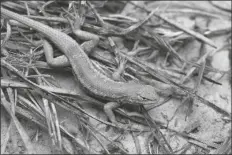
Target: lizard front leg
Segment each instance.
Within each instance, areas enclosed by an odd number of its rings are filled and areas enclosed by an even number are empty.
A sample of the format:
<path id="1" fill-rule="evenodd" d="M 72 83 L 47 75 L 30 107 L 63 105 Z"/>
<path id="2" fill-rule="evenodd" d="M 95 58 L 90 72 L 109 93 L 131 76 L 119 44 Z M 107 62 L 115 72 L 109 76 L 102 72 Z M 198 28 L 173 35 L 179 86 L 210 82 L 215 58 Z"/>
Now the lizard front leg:
<path id="1" fill-rule="evenodd" d="M 113 110 L 120 107 L 120 104 L 116 102 L 109 102 L 105 104 L 104 107 L 104 111 L 110 121 L 118 127 L 122 129 L 126 129 L 128 127 L 116 121 L 116 118 L 114 112 L 113 114 Z"/>
<path id="2" fill-rule="evenodd" d="M 120 104 L 116 102 L 109 102 L 105 104 L 104 107 L 104 111 L 107 116 L 111 122 L 117 124 L 116 118 L 113 112 L 113 110 L 121 106 L 120 105 Z"/>
<path id="3" fill-rule="evenodd" d="M 118 122 L 117 121 L 114 113 L 113 110 L 118 108 L 122 105 L 120 103 L 114 102 L 109 102 L 105 104 L 104 107 L 104 111 L 110 121 L 118 127 L 121 128 L 125 129 L 129 127 L 128 125 L 122 124 Z M 143 115 L 136 112 L 126 112 L 126 114 L 130 117 L 137 117 L 144 118 L 144 116 Z"/>

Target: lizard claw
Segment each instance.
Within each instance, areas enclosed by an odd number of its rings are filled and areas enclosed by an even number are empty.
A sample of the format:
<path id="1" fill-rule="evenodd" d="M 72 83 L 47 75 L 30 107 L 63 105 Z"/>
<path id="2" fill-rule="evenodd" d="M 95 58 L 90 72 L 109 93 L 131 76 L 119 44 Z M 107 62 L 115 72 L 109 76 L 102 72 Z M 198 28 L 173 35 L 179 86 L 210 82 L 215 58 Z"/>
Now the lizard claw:
<path id="1" fill-rule="evenodd" d="M 131 127 L 128 125 L 124 124 L 117 122 L 118 123 L 114 123 L 116 127 L 114 131 L 117 132 L 122 132 L 129 129 Z"/>

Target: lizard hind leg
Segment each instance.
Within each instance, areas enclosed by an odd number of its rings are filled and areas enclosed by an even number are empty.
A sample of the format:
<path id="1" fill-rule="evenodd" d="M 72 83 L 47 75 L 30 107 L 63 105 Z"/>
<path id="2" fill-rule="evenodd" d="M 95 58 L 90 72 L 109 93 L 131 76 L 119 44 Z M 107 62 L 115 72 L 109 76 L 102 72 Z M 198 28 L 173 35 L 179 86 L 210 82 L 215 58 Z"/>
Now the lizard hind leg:
<path id="1" fill-rule="evenodd" d="M 82 12 L 81 16 L 77 16 L 73 17 L 74 19 L 74 21 L 73 21 L 69 18 L 66 19 L 68 20 L 72 30 L 72 33 L 81 40 L 86 41 L 82 44 L 81 45 L 82 49 L 84 50 L 87 55 L 89 55 L 94 47 L 96 47 L 99 42 L 100 39 L 99 36 L 89 32 L 81 30 L 81 26 L 83 25 L 85 18 L 83 18 L 83 13 L 85 12 Z"/>
<path id="2" fill-rule="evenodd" d="M 68 58 L 64 55 L 54 58 L 54 52 L 51 44 L 46 40 L 44 40 L 43 45 L 45 56 L 47 62 L 50 67 L 65 67 L 70 66 L 70 64 Z M 74 34 L 82 40 L 89 40 L 85 42 L 81 45 L 81 47 L 87 55 L 89 55 L 94 47 L 98 44 L 99 40 L 99 37 L 96 35 L 79 29 L 75 31 Z"/>
<path id="3" fill-rule="evenodd" d="M 69 23 L 70 23 L 73 34 L 81 40 L 86 41 L 82 44 L 81 45 L 82 49 L 84 50 L 87 55 L 90 54 L 93 48 L 96 47 L 99 42 L 99 36 L 89 32 L 81 30 L 81 27 L 83 23 L 82 19 L 80 17 L 76 17 L 74 22 L 73 22 L 68 18 Z"/>
<path id="4" fill-rule="evenodd" d="M 51 44 L 46 40 L 44 40 L 43 44 L 44 54 L 45 52 L 45 57 L 47 62 L 50 67 L 65 67 L 70 66 L 70 64 L 67 57 L 64 55 L 62 55 L 58 57 L 54 58 L 54 52 Z"/>

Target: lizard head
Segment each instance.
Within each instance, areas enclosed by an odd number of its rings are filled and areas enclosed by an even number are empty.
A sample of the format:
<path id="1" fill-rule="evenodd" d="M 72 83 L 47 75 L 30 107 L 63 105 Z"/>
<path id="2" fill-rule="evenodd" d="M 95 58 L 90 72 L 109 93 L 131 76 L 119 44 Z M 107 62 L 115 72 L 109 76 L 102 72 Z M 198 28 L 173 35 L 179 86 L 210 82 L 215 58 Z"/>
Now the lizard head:
<path id="1" fill-rule="evenodd" d="M 159 96 L 156 92 L 156 89 L 153 87 L 149 85 L 140 85 L 137 87 L 133 89 L 135 90 L 129 93 L 133 93 L 134 94 L 130 94 L 130 100 L 133 104 L 134 103 L 142 104 L 151 103 L 149 104 L 157 102 L 159 100 Z"/>
<path id="2" fill-rule="evenodd" d="M 156 93 L 156 89 L 153 87 L 149 85 L 146 85 L 142 87 L 137 93 L 138 97 L 139 97 L 143 100 L 146 101 L 157 101 L 159 98 L 158 94 Z"/>

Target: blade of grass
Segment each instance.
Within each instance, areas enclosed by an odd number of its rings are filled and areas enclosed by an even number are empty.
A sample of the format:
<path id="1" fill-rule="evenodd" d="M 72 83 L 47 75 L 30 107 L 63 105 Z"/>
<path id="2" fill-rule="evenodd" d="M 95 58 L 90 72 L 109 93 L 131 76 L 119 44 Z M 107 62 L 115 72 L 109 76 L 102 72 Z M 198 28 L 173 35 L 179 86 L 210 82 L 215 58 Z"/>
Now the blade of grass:
<path id="1" fill-rule="evenodd" d="M 11 121 L 9 126 L 5 134 L 5 138 L 4 139 L 0 139 L 2 140 L 1 147 L 1 154 L 4 154 L 5 152 L 6 147 L 8 143 L 10 136 L 10 131 L 12 127 L 13 123 L 13 121 Z M 2 124 L 3 123 L 4 123 L 6 122 L 5 121 L 1 122 L 1 125 L 1 126 L 5 124 Z"/>
<path id="2" fill-rule="evenodd" d="M 199 87 L 201 83 L 204 71 L 206 63 L 205 59 L 202 63 L 202 66 L 199 71 L 197 83 L 196 84 L 193 91 L 194 93 L 198 91 L 197 90 Z"/>
<path id="3" fill-rule="evenodd" d="M 189 29 L 185 28 L 181 25 L 177 23 L 176 23 L 173 21 L 169 20 L 162 16 L 156 13 L 154 13 L 155 16 L 163 20 L 169 24 L 191 35 L 205 43 L 215 48 L 218 48 L 214 45 L 216 44 L 211 40 L 200 34 Z M 143 10 L 149 13 L 150 12 L 147 8 L 136 5 L 134 2 L 129 2 L 132 4 L 137 7 L 138 7 Z"/>
<path id="4" fill-rule="evenodd" d="M 57 139 L 58 143 L 60 149 L 62 149 L 61 132 L 60 134 L 60 131 L 59 122 L 56 110 L 55 106 L 52 102 L 51 106 L 52 112 L 54 118 L 55 130 L 56 131 L 55 134 L 57 135 Z"/>
<path id="5" fill-rule="evenodd" d="M 10 103 L 7 101 L 3 92 L 1 88 L 1 103 L 4 107 L 8 113 L 11 117 L 11 118 L 13 121 L 21 137 L 28 152 L 27 153 L 31 154 L 35 154 L 35 151 L 33 150 L 35 150 L 32 144 L 31 144 L 29 136 L 28 137 L 27 133 L 21 124 L 12 112 L 10 107 Z"/>
<path id="6" fill-rule="evenodd" d="M 6 42 L 8 41 L 10 37 L 12 32 L 11 27 L 11 26 L 8 21 L 6 24 L 6 31 L 7 29 L 6 35 L 1 44 L 1 48 L 5 47 Z"/>
<path id="7" fill-rule="evenodd" d="M 16 113 L 21 116 L 22 116 L 28 120 L 31 121 L 39 126 L 43 129 L 48 130 L 45 119 L 45 116 L 37 116 L 32 113 L 32 111 L 29 111 L 24 109 L 20 107 L 16 107 Z M 73 136 L 66 130 L 60 125 L 60 128 L 62 132 L 64 135 L 69 137 L 70 138 L 80 146 L 83 150 L 84 150 L 89 152 L 86 153 L 92 154 L 96 154 L 97 153 L 93 151 L 87 151 L 90 149 L 87 149 L 87 148 L 82 141 L 78 138 Z"/>

